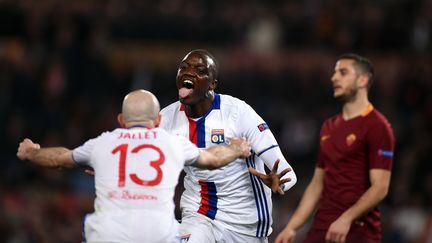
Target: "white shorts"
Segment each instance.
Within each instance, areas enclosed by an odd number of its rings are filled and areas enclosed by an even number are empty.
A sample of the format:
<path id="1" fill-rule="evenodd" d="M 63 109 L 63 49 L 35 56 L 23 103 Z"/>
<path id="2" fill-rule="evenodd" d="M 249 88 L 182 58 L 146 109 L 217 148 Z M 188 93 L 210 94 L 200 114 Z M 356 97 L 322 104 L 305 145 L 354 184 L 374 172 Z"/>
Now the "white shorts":
<path id="1" fill-rule="evenodd" d="M 84 222 L 84 234 L 85 242 L 91 243 L 102 242 L 106 243 L 109 242 L 136 242 L 169 243 L 180 242 L 178 235 L 178 223 L 172 215 L 144 210 L 127 210 L 123 211 L 104 213 L 94 213 L 87 216 Z"/>
<path id="2" fill-rule="evenodd" d="M 245 242 L 250 243 L 267 243 L 268 241 L 267 237 L 257 237 L 236 232 L 225 228 L 218 222 L 198 213 L 190 213 L 182 215 L 182 221 L 179 227 L 180 234 L 182 242 L 193 243 L 214 243 L 241 243 Z"/>

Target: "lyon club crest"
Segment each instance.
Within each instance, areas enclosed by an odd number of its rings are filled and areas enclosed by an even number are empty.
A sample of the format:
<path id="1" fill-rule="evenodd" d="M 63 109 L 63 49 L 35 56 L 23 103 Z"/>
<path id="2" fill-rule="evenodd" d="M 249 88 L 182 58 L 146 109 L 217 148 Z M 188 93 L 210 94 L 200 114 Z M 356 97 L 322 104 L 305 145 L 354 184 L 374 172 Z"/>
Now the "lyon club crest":
<path id="1" fill-rule="evenodd" d="M 224 129 L 212 129 L 211 132 L 211 142 L 217 144 L 223 143 L 225 142 L 224 135 Z"/>

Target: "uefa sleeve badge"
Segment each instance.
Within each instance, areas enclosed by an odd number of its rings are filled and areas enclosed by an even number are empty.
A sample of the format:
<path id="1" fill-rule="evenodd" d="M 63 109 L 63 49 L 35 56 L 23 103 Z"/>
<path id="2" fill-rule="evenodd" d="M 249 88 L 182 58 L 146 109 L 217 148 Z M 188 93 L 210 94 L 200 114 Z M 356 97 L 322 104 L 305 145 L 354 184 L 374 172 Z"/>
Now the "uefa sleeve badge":
<path id="1" fill-rule="evenodd" d="M 260 124 L 257 126 L 260 132 L 262 132 L 270 128 L 269 127 L 266 123 L 261 123 L 263 124 Z"/>

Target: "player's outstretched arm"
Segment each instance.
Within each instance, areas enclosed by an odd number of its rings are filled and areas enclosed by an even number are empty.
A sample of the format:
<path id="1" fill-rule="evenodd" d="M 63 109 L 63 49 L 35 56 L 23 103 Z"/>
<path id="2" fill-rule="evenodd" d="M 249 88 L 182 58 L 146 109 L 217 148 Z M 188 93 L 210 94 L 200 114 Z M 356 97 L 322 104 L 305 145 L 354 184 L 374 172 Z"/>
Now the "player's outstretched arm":
<path id="1" fill-rule="evenodd" d="M 228 164 L 238 158 L 245 158 L 251 155 L 251 147 L 250 143 L 243 138 L 242 139 L 232 138 L 228 146 L 224 145 L 213 146 L 213 147 L 201 151 L 199 157 L 195 166 L 200 168 L 209 169 L 216 169 Z"/>
<path id="2" fill-rule="evenodd" d="M 283 195 L 285 191 L 289 190 L 291 188 L 296 184 L 297 180 L 296 174 L 290 165 L 286 160 L 279 147 L 277 146 L 272 146 L 271 149 L 266 149 L 264 152 L 258 153 L 260 158 L 263 160 L 267 168 L 271 168 L 271 171 L 266 175 L 263 171 L 259 172 L 254 168 L 249 168 L 250 173 L 254 175 L 259 177 L 274 193 L 278 193 Z"/>
<path id="3" fill-rule="evenodd" d="M 30 139 L 26 138 L 19 145 L 17 153 L 17 157 L 21 160 L 27 160 L 39 166 L 51 168 L 71 168 L 76 167 L 76 163 L 72 160 L 72 151 L 66 148 L 60 147 L 40 148 L 40 144 L 34 143 Z"/>
<path id="4" fill-rule="evenodd" d="M 291 168 L 287 168 L 282 171 L 283 172 L 277 173 L 280 161 L 278 158 L 274 164 L 274 165 L 271 171 L 267 174 L 261 173 L 259 172 L 255 169 L 251 167 L 248 168 L 250 173 L 258 177 L 270 188 L 271 188 L 274 193 L 278 193 L 282 195 L 284 194 L 284 189 L 283 191 L 282 187 L 286 182 L 290 182 L 291 178 L 280 179 L 284 176 L 284 175 L 291 171 Z"/>
<path id="5" fill-rule="evenodd" d="M 318 204 L 321 193 L 323 189 L 323 182 L 325 173 L 322 168 L 316 168 L 313 177 L 311 181 L 307 187 L 298 206 L 293 215 L 282 232 L 277 236 L 275 243 L 289 243 L 294 242 L 295 237 L 298 229 L 305 223 L 312 214 L 316 208 Z"/>

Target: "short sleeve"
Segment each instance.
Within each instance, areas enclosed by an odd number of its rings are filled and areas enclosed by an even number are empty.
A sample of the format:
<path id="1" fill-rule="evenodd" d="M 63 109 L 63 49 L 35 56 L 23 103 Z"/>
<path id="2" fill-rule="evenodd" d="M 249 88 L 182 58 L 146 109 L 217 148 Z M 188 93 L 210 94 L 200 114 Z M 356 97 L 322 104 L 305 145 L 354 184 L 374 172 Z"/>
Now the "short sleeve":
<path id="1" fill-rule="evenodd" d="M 367 139 L 369 147 L 369 165 L 370 169 L 377 168 L 382 169 L 391 170 L 392 166 L 395 144 L 395 139 L 393 131 L 389 123 L 382 121 L 372 126 L 367 135 Z"/>
<path id="2" fill-rule="evenodd" d="M 91 166 L 90 163 L 91 154 L 93 150 L 94 145 L 96 141 L 96 139 L 91 139 L 87 141 L 82 145 L 76 148 L 72 151 L 73 158 L 75 162 L 79 165 L 87 165 Z"/>
<path id="3" fill-rule="evenodd" d="M 179 141 L 181 146 L 181 151 L 182 149 L 185 160 L 185 165 L 193 165 L 197 160 L 199 156 L 200 151 L 199 150 L 194 144 L 185 138 L 180 136 L 175 136 L 177 137 Z"/>

